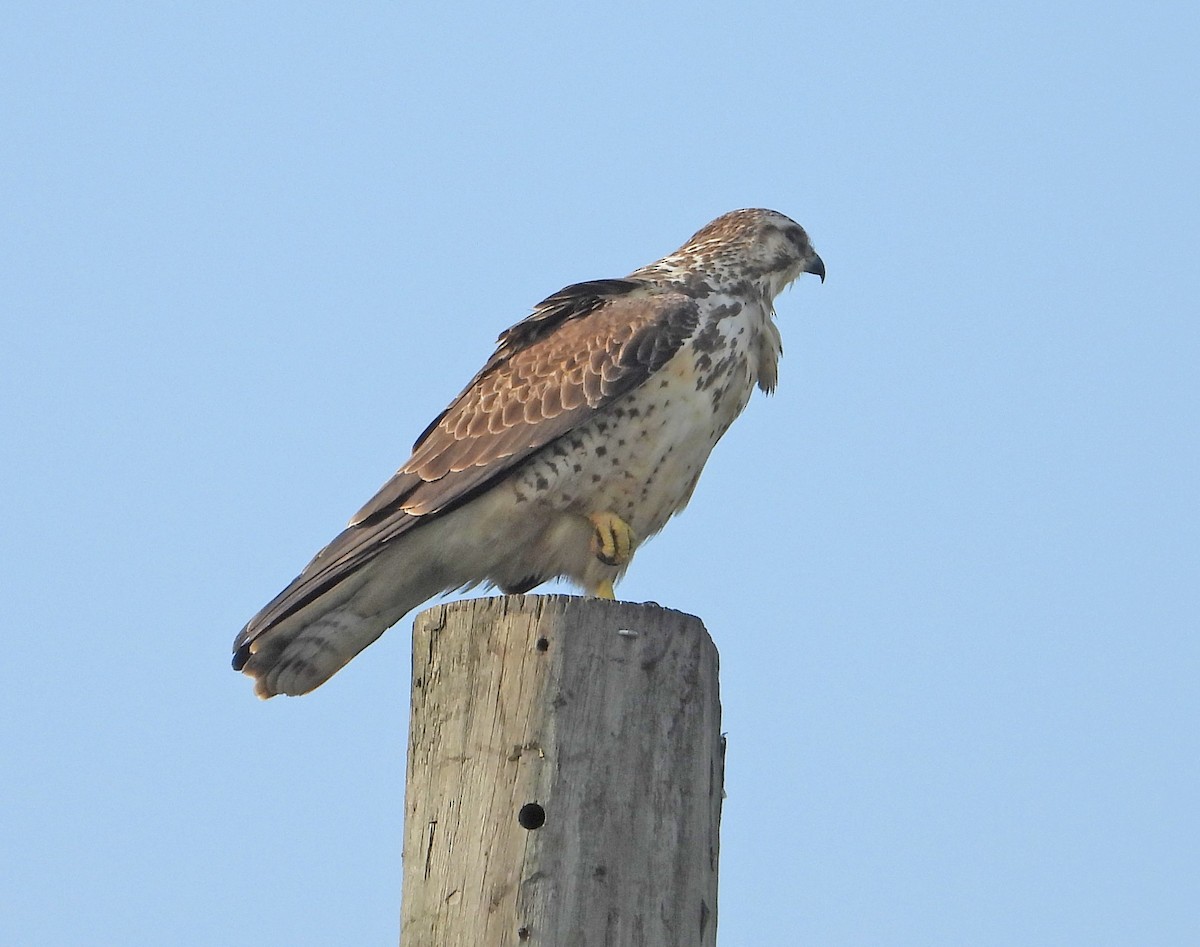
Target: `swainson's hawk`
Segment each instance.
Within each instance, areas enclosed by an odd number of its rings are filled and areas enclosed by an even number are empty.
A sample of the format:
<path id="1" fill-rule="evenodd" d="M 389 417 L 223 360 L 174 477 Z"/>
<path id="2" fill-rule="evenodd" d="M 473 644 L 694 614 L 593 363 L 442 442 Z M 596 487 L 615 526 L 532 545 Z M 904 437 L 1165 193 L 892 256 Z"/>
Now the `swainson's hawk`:
<path id="1" fill-rule="evenodd" d="M 803 272 L 825 277 L 824 266 L 801 226 L 774 210 L 750 209 L 730 212 L 702 228 L 680 249 L 621 278 L 571 284 L 538 304 L 532 314 L 500 335 L 495 353 L 455 400 L 418 438 L 411 457 L 304 571 L 247 624 L 235 640 L 233 666 L 255 678 L 258 696 L 299 695 L 315 689 L 410 610 L 439 593 L 483 583 L 520 593 L 559 576 L 595 595 L 609 598 L 637 548 L 686 505 L 712 448 L 746 405 L 755 386 L 769 393 L 776 383 L 781 341 L 774 319 L 774 298 Z"/>

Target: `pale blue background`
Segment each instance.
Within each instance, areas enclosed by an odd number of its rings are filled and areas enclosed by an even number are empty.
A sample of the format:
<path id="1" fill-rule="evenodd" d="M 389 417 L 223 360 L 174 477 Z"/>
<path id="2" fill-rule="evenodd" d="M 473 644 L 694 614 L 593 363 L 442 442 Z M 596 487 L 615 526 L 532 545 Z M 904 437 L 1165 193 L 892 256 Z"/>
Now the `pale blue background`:
<path id="1" fill-rule="evenodd" d="M 777 397 L 756 400 L 716 451 L 688 512 L 643 551 L 620 593 L 700 614 L 720 647 L 728 758 L 720 911 L 721 944 L 1179 944 L 1200 942 L 1198 547 L 1198 17 L 1195 3 L 611 4 L 589 13 L 560 4 L 95 3 L 6 3 L 0 13 L 0 245 L 4 652 L 0 668 L 0 944 L 394 944 L 397 933 L 410 619 L 313 697 L 260 704 L 226 662 L 232 637 L 403 460 L 410 442 L 488 355 L 494 335 L 568 281 L 620 275 L 672 249 L 715 215 L 740 206 L 773 206 L 805 224 L 829 268 L 825 286 L 809 278 L 778 301 L 786 350 Z"/>

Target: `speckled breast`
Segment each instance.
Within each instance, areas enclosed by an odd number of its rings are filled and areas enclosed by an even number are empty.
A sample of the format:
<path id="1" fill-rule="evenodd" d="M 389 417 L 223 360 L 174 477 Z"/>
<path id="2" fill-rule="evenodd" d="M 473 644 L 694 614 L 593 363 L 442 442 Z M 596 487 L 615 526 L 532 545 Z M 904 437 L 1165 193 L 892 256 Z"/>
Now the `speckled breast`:
<path id="1" fill-rule="evenodd" d="M 732 312 L 727 318 L 707 320 L 676 356 L 642 385 L 542 451 L 523 468 L 513 484 L 522 499 L 584 514 L 602 511 L 615 512 L 628 523 L 639 541 L 653 535 L 688 501 L 711 450 L 749 400 L 757 375 L 754 326 Z"/>

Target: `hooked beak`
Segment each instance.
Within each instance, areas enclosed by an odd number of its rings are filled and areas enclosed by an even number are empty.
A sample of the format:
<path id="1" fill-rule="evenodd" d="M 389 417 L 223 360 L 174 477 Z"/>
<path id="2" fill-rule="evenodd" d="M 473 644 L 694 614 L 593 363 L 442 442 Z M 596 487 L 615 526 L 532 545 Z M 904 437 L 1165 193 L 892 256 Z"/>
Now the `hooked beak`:
<path id="1" fill-rule="evenodd" d="M 826 275 L 825 266 L 820 256 L 814 252 L 805 264 L 803 272 L 818 276 L 823 284 Z"/>

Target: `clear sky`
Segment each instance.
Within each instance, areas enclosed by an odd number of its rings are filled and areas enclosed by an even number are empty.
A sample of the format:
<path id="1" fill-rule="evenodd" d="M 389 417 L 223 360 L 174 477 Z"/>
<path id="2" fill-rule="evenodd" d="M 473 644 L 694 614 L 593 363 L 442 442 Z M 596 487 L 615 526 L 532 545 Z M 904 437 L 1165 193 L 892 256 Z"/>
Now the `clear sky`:
<path id="1" fill-rule="evenodd" d="M 777 396 L 757 398 L 717 449 L 688 511 L 643 550 L 619 593 L 701 615 L 720 649 L 728 767 L 721 864 L 721 944 L 1179 944 L 1200 942 L 1200 698 L 1198 125 L 1200 20 L 1195 3 L 609 4 L 592 12 L 554 4 L 72 3 L 11 2 L 0 9 L 0 375 L 4 657 L 0 677 L 0 943 L 18 945 L 392 944 L 397 940 L 410 618 L 313 696 L 261 703 L 227 664 L 232 637 L 403 461 L 413 438 L 483 362 L 497 333 L 567 282 L 620 275 L 673 249 L 713 216 L 741 206 L 772 206 L 804 224 L 829 268 L 826 284 L 806 279 L 777 302 L 785 350 Z"/>

